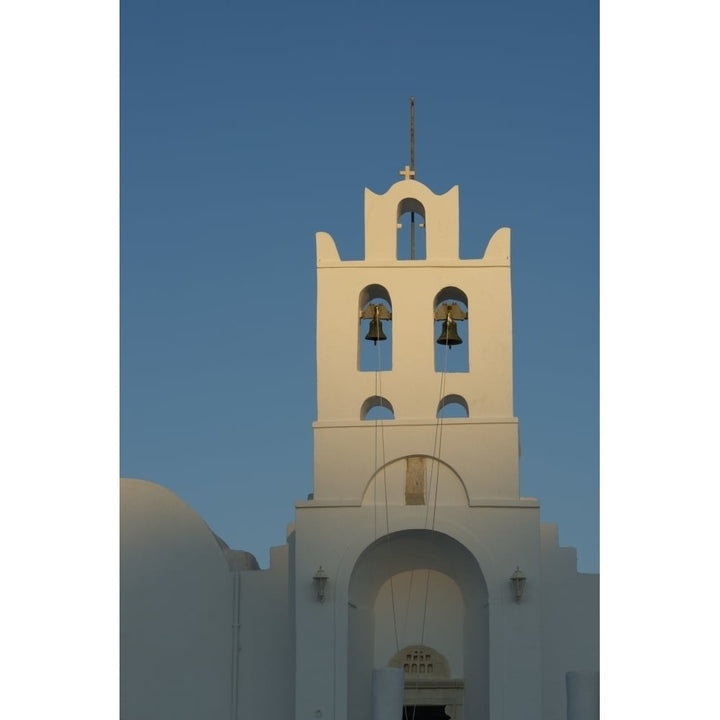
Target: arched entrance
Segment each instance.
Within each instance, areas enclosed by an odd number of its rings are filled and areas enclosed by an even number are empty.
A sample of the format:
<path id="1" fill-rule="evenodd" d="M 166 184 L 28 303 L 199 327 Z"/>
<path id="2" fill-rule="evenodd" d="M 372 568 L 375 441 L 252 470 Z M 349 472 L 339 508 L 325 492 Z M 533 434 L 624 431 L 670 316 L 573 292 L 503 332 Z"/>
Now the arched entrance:
<path id="1" fill-rule="evenodd" d="M 365 720 L 371 713 L 372 669 L 401 661 L 400 668 L 407 662 L 405 692 L 408 720 L 417 720 L 448 717 L 457 720 L 467 717 L 482 720 L 489 719 L 488 681 L 489 677 L 488 594 L 484 578 L 476 559 L 465 546 L 444 533 L 421 528 L 391 533 L 368 546 L 355 563 L 349 585 L 348 650 L 348 720 Z M 416 653 L 414 673 L 412 655 Z"/>

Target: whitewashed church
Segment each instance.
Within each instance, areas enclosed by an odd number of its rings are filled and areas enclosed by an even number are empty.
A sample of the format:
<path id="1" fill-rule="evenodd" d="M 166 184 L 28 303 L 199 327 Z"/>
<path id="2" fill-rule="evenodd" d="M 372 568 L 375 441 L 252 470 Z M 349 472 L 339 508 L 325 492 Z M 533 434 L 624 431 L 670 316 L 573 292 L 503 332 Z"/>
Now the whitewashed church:
<path id="1" fill-rule="evenodd" d="M 193 510 L 167 489 L 141 479 L 121 481 L 121 720 L 589 720 L 598 718 L 598 575 L 578 574 L 575 549 L 559 547 L 556 526 L 540 522 L 539 501 L 519 496 L 519 423 L 513 412 L 510 229 L 501 227 L 489 240 L 482 259 L 460 259 L 458 187 L 437 196 L 405 169 L 401 180 L 380 195 L 365 189 L 365 255 L 363 261 L 342 261 L 330 234 L 317 233 L 317 326 L 334 332 L 317 332 L 317 420 L 314 424 L 314 493 L 298 503 L 285 545 L 271 549 L 270 568 L 262 571 L 249 553 L 228 548 Z M 410 230 L 410 254 L 398 246 Z"/>

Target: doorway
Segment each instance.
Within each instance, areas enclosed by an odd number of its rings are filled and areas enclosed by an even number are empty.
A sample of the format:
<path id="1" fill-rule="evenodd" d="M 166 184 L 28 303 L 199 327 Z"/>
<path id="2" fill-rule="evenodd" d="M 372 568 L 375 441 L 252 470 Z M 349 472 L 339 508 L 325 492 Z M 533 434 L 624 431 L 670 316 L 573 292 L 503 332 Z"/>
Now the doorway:
<path id="1" fill-rule="evenodd" d="M 423 706 L 409 705 L 403 706 L 403 713 L 402 720 L 451 720 L 451 716 L 446 713 L 444 705 L 427 705 Z"/>

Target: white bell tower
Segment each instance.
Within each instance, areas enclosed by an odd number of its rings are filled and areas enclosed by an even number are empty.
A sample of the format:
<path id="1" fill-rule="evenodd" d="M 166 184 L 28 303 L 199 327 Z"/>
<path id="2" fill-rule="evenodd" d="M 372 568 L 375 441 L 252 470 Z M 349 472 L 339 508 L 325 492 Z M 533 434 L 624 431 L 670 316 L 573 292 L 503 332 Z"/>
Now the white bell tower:
<path id="1" fill-rule="evenodd" d="M 518 422 L 513 413 L 510 230 L 502 227 L 493 234 L 480 258 L 460 259 L 458 186 L 439 196 L 417 180 L 408 166 L 384 195 L 365 189 L 365 256 L 363 261 L 343 261 L 330 234 L 317 232 L 317 419 L 314 430 L 314 491 L 309 500 L 296 503 L 296 522 L 290 539 L 294 571 L 290 590 L 294 601 L 296 717 L 368 720 L 373 710 L 373 673 L 404 671 L 404 704 L 427 714 L 442 705 L 454 720 L 499 718 L 528 720 L 541 718 L 540 561 L 539 505 L 536 499 L 519 497 Z M 519 565 L 527 579 L 525 596 L 536 594 L 534 602 L 517 603 L 509 578 Z M 401 245 L 410 219 L 411 257 Z"/>
<path id="2" fill-rule="evenodd" d="M 315 500 L 360 500 L 375 469 L 374 454 L 369 451 L 375 429 L 365 418 L 375 405 L 391 411 L 393 419 L 384 423 L 385 452 L 395 457 L 418 454 L 432 456 L 439 412 L 448 403 L 463 409 L 468 417 L 443 420 L 443 454 L 462 479 L 471 503 L 484 498 L 518 499 L 518 428 L 512 405 L 512 332 L 510 278 L 510 230 L 503 227 L 493 235 L 481 259 L 459 259 L 459 215 L 457 186 L 438 196 L 412 177 L 406 167 L 405 178 L 381 195 L 365 190 L 365 260 L 342 262 L 332 238 L 326 233 L 317 233 L 317 366 L 318 418 L 315 424 Z M 381 321 L 392 333 L 391 342 L 391 369 L 361 370 L 360 349 L 367 327 L 360 316 L 370 303 L 388 308 L 393 319 Z M 443 372 L 442 362 L 436 363 L 436 338 L 443 325 L 435 317 L 452 304 L 467 310 L 467 319 L 455 323 L 465 347 L 446 346 L 441 352 L 466 353 L 467 372 Z M 399 218 L 410 209 L 425 218 L 426 259 L 398 260 Z"/>

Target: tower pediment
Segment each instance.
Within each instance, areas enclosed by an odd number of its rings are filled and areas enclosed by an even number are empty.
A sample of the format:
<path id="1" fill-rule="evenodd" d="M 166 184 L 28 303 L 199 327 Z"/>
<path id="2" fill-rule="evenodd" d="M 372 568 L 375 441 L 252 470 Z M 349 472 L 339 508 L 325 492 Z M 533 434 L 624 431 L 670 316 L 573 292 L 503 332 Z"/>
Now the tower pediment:
<path id="1" fill-rule="evenodd" d="M 417 213 L 423 217 L 427 251 L 424 259 L 428 262 L 459 260 L 459 189 L 457 185 L 439 196 L 422 183 L 413 179 L 405 179 L 394 184 L 383 194 L 376 194 L 371 189 L 365 188 L 365 261 L 394 261 L 398 259 L 397 242 L 398 221 L 407 212 Z"/>

